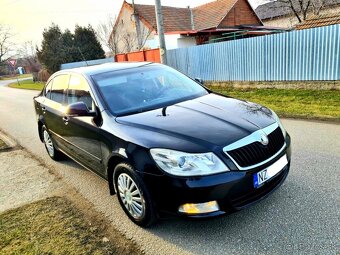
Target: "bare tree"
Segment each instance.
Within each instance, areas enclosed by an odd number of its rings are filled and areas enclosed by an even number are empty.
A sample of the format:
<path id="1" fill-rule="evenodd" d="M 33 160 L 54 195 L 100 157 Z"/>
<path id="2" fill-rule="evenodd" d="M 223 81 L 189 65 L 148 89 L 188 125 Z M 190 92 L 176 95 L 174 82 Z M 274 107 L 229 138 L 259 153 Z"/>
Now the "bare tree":
<path id="1" fill-rule="evenodd" d="M 9 26 L 4 25 L 0 24 L 0 65 L 4 64 L 8 59 L 12 57 L 13 52 L 14 48 L 14 44 L 12 40 L 14 36 L 11 32 L 11 27 Z"/>
<path id="2" fill-rule="evenodd" d="M 311 4 L 313 10 L 313 14 L 315 15 L 319 15 L 321 10 L 325 7 L 326 3 L 326 0 L 313 0 Z M 335 5 L 335 1 L 330 1 L 333 2 L 334 2 Z"/>
<path id="3" fill-rule="evenodd" d="M 34 56 L 36 55 L 36 45 L 34 45 L 32 41 L 27 41 L 20 45 L 20 46 L 17 50 L 19 56 L 25 58 L 25 57 Z"/>
<path id="4" fill-rule="evenodd" d="M 124 52 L 128 52 L 142 50 L 151 33 L 152 33 L 152 30 L 151 30 L 145 26 L 140 26 L 139 29 L 138 37 L 136 31 L 130 32 L 125 31 L 121 36 L 121 40 L 124 46 Z M 119 34 L 118 30 L 117 33 Z"/>
<path id="5" fill-rule="evenodd" d="M 114 33 L 116 20 L 116 17 L 109 15 L 105 21 L 99 24 L 96 30 L 96 34 L 99 40 L 103 45 L 109 49 L 111 54 L 114 55 L 118 53 L 118 44 L 121 39 L 120 40 L 120 35 Z"/>
<path id="6" fill-rule="evenodd" d="M 26 72 L 31 72 L 33 76 L 33 81 L 37 80 L 38 73 L 41 69 L 41 65 L 37 57 L 36 50 L 37 46 L 32 43 L 34 42 L 30 41 L 25 41 L 17 51 L 20 58 L 21 63 L 25 66 Z"/>
<path id="7" fill-rule="evenodd" d="M 299 23 L 307 19 L 307 15 L 311 12 L 315 15 L 319 15 L 320 11 L 324 8 L 325 5 L 327 0 L 277 0 L 273 6 L 272 5 L 271 9 L 276 9 L 289 10 L 297 19 Z"/>
<path id="8" fill-rule="evenodd" d="M 136 37 L 133 36 L 132 33 L 126 33 L 122 35 L 122 42 L 124 46 L 124 50 L 123 51 L 127 53 L 132 51 L 135 49 L 133 49 L 136 44 Z"/>
<path id="9" fill-rule="evenodd" d="M 118 22 L 116 22 L 111 31 L 110 37 L 109 41 L 111 45 L 116 50 L 112 51 L 114 54 L 131 52 L 132 51 L 137 51 L 143 49 L 146 42 L 152 32 L 152 29 L 150 29 L 146 26 L 138 19 L 136 18 L 136 14 L 133 14 L 133 18 L 130 20 L 134 23 L 131 24 L 130 22 L 126 23 L 121 20 Z"/>

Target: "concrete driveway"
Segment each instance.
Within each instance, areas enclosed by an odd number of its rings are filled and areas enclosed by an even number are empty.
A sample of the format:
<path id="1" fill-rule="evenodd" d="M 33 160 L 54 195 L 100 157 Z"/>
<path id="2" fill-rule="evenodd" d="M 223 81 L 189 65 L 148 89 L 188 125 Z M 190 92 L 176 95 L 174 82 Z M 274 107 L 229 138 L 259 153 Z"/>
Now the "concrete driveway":
<path id="1" fill-rule="evenodd" d="M 48 166 L 56 171 L 82 195 L 92 203 L 94 208 L 110 220 L 115 227 L 127 236 L 141 245 L 147 254 L 326 254 L 339 254 L 340 238 L 340 125 L 327 123 L 295 120 L 282 120 L 292 137 L 293 154 L 291 171 L 284 185 L 271 196 L 259 203 L 245 210 L 232 215 L 206 220 L 196 221 L 181 219 L 170 219 L 161 222 L 151 229 L 144 230 L 136 226 L 128 220 L 122 211 L 115 196 L 109 196 L 106 182 L 69 160 L 60 163 L 54 162 L 48 157 L 43 145 L 38 138 L 36 120 L 31 98 L 39 92 L 14 89 L 3 86 L 10 81 L 0 82 L 0 128 L 9 134 L 34 155 L 44 161 Z"/>

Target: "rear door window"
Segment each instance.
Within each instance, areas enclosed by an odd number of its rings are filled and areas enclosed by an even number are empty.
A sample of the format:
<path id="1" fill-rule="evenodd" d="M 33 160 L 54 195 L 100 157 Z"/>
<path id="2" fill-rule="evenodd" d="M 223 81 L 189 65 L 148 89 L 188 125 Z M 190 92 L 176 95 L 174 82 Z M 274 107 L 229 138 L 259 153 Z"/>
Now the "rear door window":
<path id="1" fill-rule="evenodd" d="M 66 105 L 66 94 L 68 86 L 69 79 L 69 75 L 57 75 L 53 80 L 53 84 L 51 92 L 50 99 L 54 101 L 63 105 Z"/>

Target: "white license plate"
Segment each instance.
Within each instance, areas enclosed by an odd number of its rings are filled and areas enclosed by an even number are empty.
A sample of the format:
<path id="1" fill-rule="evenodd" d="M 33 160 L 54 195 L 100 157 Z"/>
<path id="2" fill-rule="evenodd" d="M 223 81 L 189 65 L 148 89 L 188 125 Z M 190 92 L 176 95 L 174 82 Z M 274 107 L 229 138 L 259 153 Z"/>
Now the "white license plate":
<path id="1" fill-rule="evenodd" d="M 259 172 L 255 173 L 254 172 L 253 179 L 254 187 L 257 188 L 261 186 L 264 183 L 272 178 L 282 170 L 288 163 L 287 157 L 288 156 L 284 155 L 277 161 L 273 164 L 267 168 Z"/>

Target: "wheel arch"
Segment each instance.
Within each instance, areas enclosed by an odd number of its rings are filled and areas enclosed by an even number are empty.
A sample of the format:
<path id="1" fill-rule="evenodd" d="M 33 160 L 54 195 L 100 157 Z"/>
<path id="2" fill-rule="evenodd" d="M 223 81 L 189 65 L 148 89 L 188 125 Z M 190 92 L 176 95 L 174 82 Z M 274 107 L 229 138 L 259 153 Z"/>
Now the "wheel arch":
<path id="1" fill-rule="evenodd" d="M 38 122 L 38 130 L 40 141 L 43 142 L 43 139 L 42 128 L 44 125 L 44 124 L 40 119 Z"/>
<path id="2" fill-rule="evenodd" d="M 107 165 L 107 176 L 109 187 L 110 195 L 114 195 L 116 192 L 115 190 L 113 178 L 114 174 L 114 170 L 117 165 L 121 163 L 129 163 L 129 160 L 121 155 L 119 154 L 113 154 L 109 159 Z"/>

